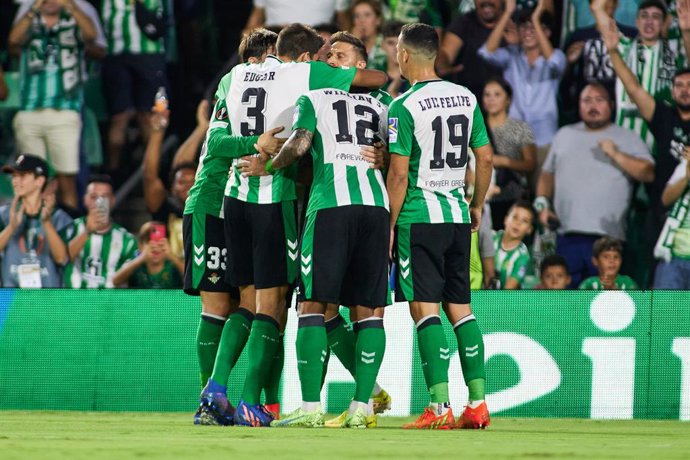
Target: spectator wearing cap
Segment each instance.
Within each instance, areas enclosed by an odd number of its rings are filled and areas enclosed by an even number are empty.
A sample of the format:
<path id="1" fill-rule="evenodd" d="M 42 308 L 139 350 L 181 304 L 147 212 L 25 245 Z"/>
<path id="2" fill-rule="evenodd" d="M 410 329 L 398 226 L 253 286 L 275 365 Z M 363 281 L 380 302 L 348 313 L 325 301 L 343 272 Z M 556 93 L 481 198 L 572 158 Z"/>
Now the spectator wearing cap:
<path id="1" fill-rule="evenodd" d="M 0 235 L 1 277 L 3 287 L 53 288 L 62 286 L 62 268 L 69 260 L 67 247 L 58 233 L 71 223 L 72 219 L 63 211 L 55 208 L 55 194 L 44 194 L 48 178 L 48 166 L 42 158 L 25 154 L 18 157 L 15 163 L 4 167 L 3 172 L 12 174 L 12 182 L 14 197 L 11 204 L 0 207 Z"/>
<path id="2" fill-rule="evenodd" d="M 59 233 L 67 243 L 71 262 L 65 269 L 64 277 L 65 287 L 76 288 L 114 288 L 113 276 L 122 265 L 136 256 L 137 240 L 133 235 L 112 220 L 110 212 L 115 202 L 111 177 L 104 175 L 95 175 L 90 178 L 83 200 L 88 215 L 77 219 Z"/>
<path id="3" fill-rule="evenodd" d="M 534 132 L 537 146 L 544 152 L 558 129 L 558 114 L 556 98 L 558 86 L 566 66 L 566 58 L 562 51 L 553 47 L 550 42 L 552 17 L 549 13 L 543 10 L 543 0 L 540 0 L 533 12 L 524 11 L 519 14 L 518 25 L 519 44 L 500 47 L 503 35 L 510 23 L 511 17 L 516 10 L 515 0 L 508 0 L 501 18 L 486 42 L 479 50 L 479 55 L 489 63 L 503 68 L 505 80 L 513 87 L 513 97 L 509 115 L 513 118 L 527 122 Z"/>
<path id="4" fill-rule="evenodd" d="M 36 0 L 31 8 L 21 10 L 15 21 L 8 38 L 8 47 L 11 52 L 20 56 L 20 81 L 21 87 L 20 110 L 12 121 L 19 151 L 32 153 L 42 158 L 49 158 L 57 173 L 61 202 L 76 209 L 78 201 L 75 177 L 79 169 L 79 150 L 81 130 L 81 112 L 84 96 L 83 88 L 85 79 L 85 49 L 96 42 L 98 35 L 96 26 L 79 4 L 72 0 Z"/>

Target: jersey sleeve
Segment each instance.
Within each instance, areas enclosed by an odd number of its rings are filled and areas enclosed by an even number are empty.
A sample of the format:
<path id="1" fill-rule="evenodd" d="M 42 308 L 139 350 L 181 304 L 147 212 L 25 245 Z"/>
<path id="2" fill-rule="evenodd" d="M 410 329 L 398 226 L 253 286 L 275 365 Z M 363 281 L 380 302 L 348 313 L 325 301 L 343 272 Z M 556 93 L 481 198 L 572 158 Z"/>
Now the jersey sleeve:
<path id="1" fill-rule="evenodd" d="M 583 290 L 590 290 L 594 289 L 593 282 L 594 279 L 596 279 L 595 277 L 591 277 L 582 281 L 578 287 L 578 289 Z"/>
<path id="2" fill-rule="evenodd" d="M 472 131 L 469 146 L 472 148 L 476 148 L 481 147 L 488 144 L 489 142 L 488 136 L 483 116 L 479 108 L 479 104 L 476 104 L 473 113 L 473 118 Z"/>
<path id="3" fill-rule="evenodd" d="M 254 146 L 258 141 L 259 136 L 236 136 L 232 135 L 226 98 L 232 79 L 233 70 L 222 78 L 215 94 L 216 102 L 210 121 L 209 126 L 207 146 L 207 155 L 221 158 L 238 158 L 250 154 L 256 153 Z"/>
<path id="4" fill-rule="evenodd" d="M 309 90 L 328 88 L 334 88 L 344 90 L 349 90 L 356 73 L 357 69 L 353 67 L 333 67 L 321 61 L 313 61 L 308 63 L 310 65 L 309 82 Z"/>
<path id="5" fill-rule="evenodd" d="M 405 156 L 410 156 L 412 152 L 412 142 L 414 131 L 414 121 L 408 109 L 406 109 L 401 101 L 394 101 L 389 108 L 388 115 L 388 130 L 389 152 Z"/>
<path id="6" fill-rule="evenodd" d="M 517 280 L 521 285 L 526 275 L 528 267 L 529 266 L 530 258 L 528 253 L 524 253 L 519 255 L 515 261 L 511 270 L 510 273 L 507 273 L 507 278 L 512 278 Z"/>
<path id="7" fill-rule="evenodd" d="M 296 103 L 292 130 L 305 129 L 313 133 L 316 131 L 316 116 L 314 106 L 309 95 L 302 95 Z"/>
<path id="8" fill-rule="evenodd" d="M 119 270 L 125 263 L 135 258 L 137 254 L 138 247 L 136 238 L 132 235 L 127 233 L 125 237 L 125 243 L 122 250 L 121 256 L 117 263 L 116 269 L 114 270 Z"/>
<path id="9" fill-rule="evenodd" d="M 76 235 L 78 230 L 79 224 L 79 220 L 75 220 L 72 224 L 65 227 L 58 231 L 58 233 L 63 241 L 68 244 Z"/>

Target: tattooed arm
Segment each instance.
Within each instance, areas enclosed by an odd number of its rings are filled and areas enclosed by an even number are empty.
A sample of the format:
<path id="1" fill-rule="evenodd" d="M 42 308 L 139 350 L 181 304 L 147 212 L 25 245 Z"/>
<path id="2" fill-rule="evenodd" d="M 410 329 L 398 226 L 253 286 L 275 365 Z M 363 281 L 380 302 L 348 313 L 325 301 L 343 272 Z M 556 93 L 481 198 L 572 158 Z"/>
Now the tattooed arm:
<path id="1" fill-rule="evenodd" d="M 251 156 L 243 157 L 238 163 L 238 167 L 243 176 L 261 176 L 274 173 L 273 171 L 284 168 L 296 162 L 309 151 L 313 137 L 313 133 L 309 130 L 300 128 L 294 131 L 282 147 L 276 156 L 272 160 L 261 146 L 257 144 L 255 147 L 260 154 L 257 156 Z"/>

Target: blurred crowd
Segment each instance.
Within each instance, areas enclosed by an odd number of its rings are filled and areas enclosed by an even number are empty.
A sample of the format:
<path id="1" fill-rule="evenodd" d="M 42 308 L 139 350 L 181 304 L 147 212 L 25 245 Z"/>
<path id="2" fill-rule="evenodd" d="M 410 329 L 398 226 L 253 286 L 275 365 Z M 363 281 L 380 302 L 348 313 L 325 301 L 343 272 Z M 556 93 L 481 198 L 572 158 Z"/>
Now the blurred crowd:
<path id="1" fill-rule="evenodd" d="M 394 98 L 409 89 L 395 60 L 398 35 L 404 23 L 423 22 L 435 26 L 442 43 L 435 67 L 443 78 L 468 87 L 480 100 L 494 148 L 494 176 L 481 229 L 473 239 L 472 282 L 475 289 L 585 289 L 690 288 L 690 194 L 689 190 L 690 76 L 686 56 L 690 41 L 690 0 L 299 0 L 250 0 L 227 2 L 219 0 L 17 0 L 0 6 L 0 154 L 7 180 L 0 187 L 6 205 L 0 208 L 1 279 L 3 287 L 142 288 L 181 288 L 183 267 L 182 214 L 209 122 L 210 100 L 221 76 L 239 61 L 235 51 L 242 34 L 259 26 L 274 30 L 296 21 L 310 25 L 326 38 L 323 60 L 329 49 L 328 37 L 339 30 L 349 30 L 367 45 L 368 66 L 388 73 L 386 89 Z M 144 202 L 143 217 L 134 218 L 125 211 L 128 203 Z"/>

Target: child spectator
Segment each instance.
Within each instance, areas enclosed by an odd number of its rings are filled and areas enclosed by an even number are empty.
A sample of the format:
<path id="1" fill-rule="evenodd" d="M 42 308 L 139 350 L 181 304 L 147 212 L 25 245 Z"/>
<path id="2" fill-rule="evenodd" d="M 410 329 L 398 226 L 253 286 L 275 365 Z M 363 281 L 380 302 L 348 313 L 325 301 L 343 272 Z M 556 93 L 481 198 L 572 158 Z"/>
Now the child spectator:
<path id="1" fill-rule="evenodd" d="M 556 254 L 545 257 L 540 266 L 540 272 L 541 284 L 534 288 L 538 289 L 553 290 L 562 290 L 567 289 L 571 281 L 571 276 L 570 276 L 565 258 L 559 255 Z"/>
<path id="2" fill-rule="evenodd" d="M 530 261 L 530 257 L 527 247 L 522 240 L 533 232 L 533 223 L 536 213 L 529 202 L 518 200 L 509 210 L 504 221 L 505 230 L 498 231 L 494 236 L 495 256 L 495 269 L 500 281 L 500 289 L 519 289 L 525 277 Z"/>
<path id="3" fill-rule="evenodd" d="M 139 255 L 116 272 L 113 278 L 113 282 L 116 286 L 121 287 L 126 284 L 131 288 L 142 288 L 165 289 L 182 288 L 183 263 L 172 253 L 169 242 L 165 235 L 165 225 L 159 222 L 153 221 L 143 224 L 138 235 Z"/>
<path id="4" fill-rule="evenodd" d="M 639 289 L 634 280 L 627 276 L 623 275 L 619 275 L 622 259 L 623 248 L 621 242 L 607 236 L 605 236 L 595 241 L 592 251 L 593 253 L 592 262 L 597 269 L 599 274 L 598 276 L 587 278 L 580 284 L 579 289 L 592 290 L 624 290 Z"/>

